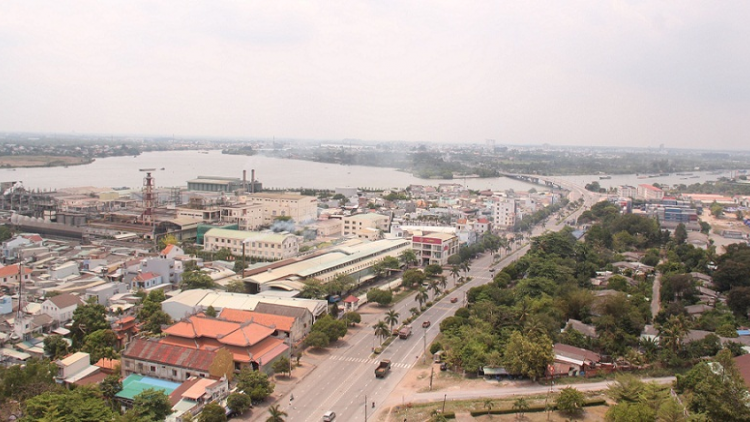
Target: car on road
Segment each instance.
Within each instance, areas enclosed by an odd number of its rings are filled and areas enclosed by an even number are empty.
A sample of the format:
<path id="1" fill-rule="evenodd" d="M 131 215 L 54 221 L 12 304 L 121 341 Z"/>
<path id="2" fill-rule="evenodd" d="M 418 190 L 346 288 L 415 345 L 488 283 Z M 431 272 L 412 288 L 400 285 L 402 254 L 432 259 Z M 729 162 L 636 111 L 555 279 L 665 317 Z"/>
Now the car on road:
<path id="1" fill-rule="evenodd" d="M 454 297 L 450 299 L 450 302 L 453 303 L 457 303 L 458 299 L 459 298 Z"/>
<path id="2" fill-rule="evenodd" d="M 330 422 L 334 420 L 336 416 L 335 412 L 331 411 L 327 411 L 323 416 L 323 421 L 326 422 Z"/>
<path id="3" fill-rule="evenodd" d="M 495 272 L 495 268 L 490 268 L 489 271 L 490 273 L 494 273 Z"/>
<path id="4" fill-rule="evenodd" d="M 422 322 L 422 327 L 425 328 L 426 328 L 430 327 L 431 323 L 429 320 Z"/>

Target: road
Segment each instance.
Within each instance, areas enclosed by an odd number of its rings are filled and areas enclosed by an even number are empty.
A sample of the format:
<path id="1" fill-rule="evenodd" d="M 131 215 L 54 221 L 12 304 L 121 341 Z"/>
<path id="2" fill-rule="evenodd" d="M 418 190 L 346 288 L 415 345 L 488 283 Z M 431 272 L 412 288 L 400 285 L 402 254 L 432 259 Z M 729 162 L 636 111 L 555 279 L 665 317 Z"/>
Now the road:
<path id="1" fill-rule="evenodd" d="M 436 303 L 413 322 L 414 332 L 407 340 L 396 339 L 375 359 L 371 358 L 371 352 L 376 340 L 372 326 L 382 315 L 372 315 L 362 323 L 367 327 L 352 336 L 342 345 L 329 351 L 328 358 L 322 362 L 293 389 L 294 401 L 289 403 L 288 397 L 283 397 L 280 402 L 289 420 L 307 422 L 320 420 L 326 411 L 331 410 L 337 412 L 337 420 L 346 421 L 364 420 L 369 416 L 373 416 L 413 365 L 418 361 L 426 345 L 430 344 L 439 333 L 439 323 L 445 318 L 453 315 L 458 308 L 464 305 L 465 294 L 470 288 L 488 283 L 493 278 L 489 270 L 492 263 L 492 256 L 488 253 L 473 261 L 468 275 L 472 277 L 471 281 L 460 286 L 452 293 Z M 410 315 L 409 309 L 417 305 L 412 294 L 392 307 L 399 313 L 401 319 Z M 393 368 L 385 378 L 375 379 L 374 371 L 380 359 L 391 359 Z M 528 244 L 505 256 L 496 266 L 500 269 L 524 254 L 529 248 Z M 548 230 L 561 230 L 565 220 L 577 217 L 581 209 L 557 223 L 550 222 L 546 230 L 539 227 L 535 228 L 531 235 L 538 235 Z M 573 187 L 572 200 L 585 195 L 586 205 L 583 209 L 590 207 L 598 198 L 579 187 Z M 432 323 L 428 329 L 421 329 L 422 322 L 428 320 Z M 456 303 L 449 303 L 452 296 L 461 299 Z M 451 276 L 448 288 L 455 287 Z"/>

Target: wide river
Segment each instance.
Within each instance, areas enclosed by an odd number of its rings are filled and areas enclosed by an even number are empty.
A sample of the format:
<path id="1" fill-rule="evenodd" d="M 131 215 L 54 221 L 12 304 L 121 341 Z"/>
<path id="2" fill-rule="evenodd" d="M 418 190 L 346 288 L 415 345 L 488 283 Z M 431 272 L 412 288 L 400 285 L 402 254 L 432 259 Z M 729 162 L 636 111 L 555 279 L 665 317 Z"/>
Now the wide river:
<path id="1" fill-rule="evenodd" d="M 129 156 L 98 159 L 90 164 L 78 166 L 6 169 L 0 169 L 0 182 L 21 181 L 27 189 L 51 189 L 89 186 L 106 188 L 117 187 L 139 188 L 143 183 L 144 174 L 140 169 L 157 169 L 153 174 L 157 187 L 186 186 L 188 180 L 203 176 L 242 177 L 242 171 L 247 170 L 248 180 L 252 169 L 256 170 L 256 178 L 267 188 L 319 188 L 332 189 L 338 187 L 383 188 L 403 188 L 411 184 L 436 185 L 440 183 L 461 183 L 471 189 L 500 191 L 509 189 L 528 190 L 532 185 L 507 178 L 473 178 L 448 180 L 432 179 L 421 179 L 395 169 L 358 166 L 348 166 L 299 160 L 272 158 L 259 155 L 249 156 L 225 155 L 218 151 L 165 151 L 144 153 L 136 157 Z M 567 176 L 559 178 L 583 185 L 597 179 L 603 187 L 645 183 L 689 184 L 718 179 L 719 175 L 710 175 L 703 172 L 693 172 L 699 178 L 689 178 L 675 175 L 643 179 L 639 179 L 634 175 L 614 175 L 610 180 L 599 180 L 599 176 Z"/>

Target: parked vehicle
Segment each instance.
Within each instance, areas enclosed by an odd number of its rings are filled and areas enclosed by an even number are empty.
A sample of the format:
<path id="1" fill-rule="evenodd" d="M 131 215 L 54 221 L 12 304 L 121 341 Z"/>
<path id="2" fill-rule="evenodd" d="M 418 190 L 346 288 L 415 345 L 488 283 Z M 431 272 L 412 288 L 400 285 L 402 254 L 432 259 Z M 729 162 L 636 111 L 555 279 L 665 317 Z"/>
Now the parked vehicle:
<path id="1" fill-rule="evenodd" d="M 429 320 L 422 322 L 422 327 L 425 328 L 426 328 L 430 327 L 431 323 Z"/>
<path id="2" fill-rule="evenodd" d="M 412 331 L 412 327 L 409 325 L 405 325 L 400 329 L 399 334 L 399 338 L 402 339 L 406 339 L 411 335 Z"/>
<path id="3" fill-rule="evenodd" d="M 391 368 L 391 361 L 389 360 L 384 360 L 380 361 L 379 365 L 375 370 L 375 374 L 376 378 L 383 378 L 387 375 Z"/>
<path id="4" fill-rule="evenodd" d="M 335 412 L 331 411 L 327 411 L 323 416 L 323 421 L 326 422 L 331 422 L 335 419 L 336 415 Z"/>

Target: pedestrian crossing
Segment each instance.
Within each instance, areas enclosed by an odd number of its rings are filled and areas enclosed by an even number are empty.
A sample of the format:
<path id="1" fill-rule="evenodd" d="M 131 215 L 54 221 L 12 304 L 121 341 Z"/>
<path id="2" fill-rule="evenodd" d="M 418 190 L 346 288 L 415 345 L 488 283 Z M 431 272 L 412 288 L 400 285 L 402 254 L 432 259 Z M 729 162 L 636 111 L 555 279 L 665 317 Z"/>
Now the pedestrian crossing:
<path id="1" fill-rule="evenodd" d="M 338 361 L 358 363 L 363 363 L 373 365 L 378 365 L 381 360 L 375 359 L 369 359 L 338 355 L 331 355 L 330 359 Z M 411 363 L 395 363 L 395 362 L 391 364 L 392 368 L 396 368 L 409 369 L 414 365 Z"/>

